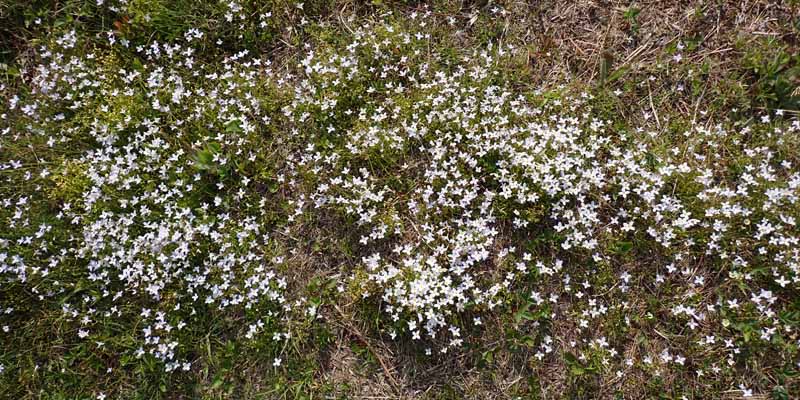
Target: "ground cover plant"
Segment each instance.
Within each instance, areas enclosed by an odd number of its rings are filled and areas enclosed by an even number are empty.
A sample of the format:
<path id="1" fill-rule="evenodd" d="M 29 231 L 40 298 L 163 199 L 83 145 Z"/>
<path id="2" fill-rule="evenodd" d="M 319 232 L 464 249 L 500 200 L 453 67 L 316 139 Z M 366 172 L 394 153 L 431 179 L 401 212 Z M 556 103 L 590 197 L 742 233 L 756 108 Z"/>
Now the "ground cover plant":
<path id="1" fill-rule="evenodd" d="M 247 1 L 74 0 L 0 3 L 0 369 L 2 398 L 108 399 L 115 398 L 453 398 L 665 398 L 793 398 L 800 395 L 800 203 L 798 4 L 791 2 L 595 3 L 499 1 Z"/>

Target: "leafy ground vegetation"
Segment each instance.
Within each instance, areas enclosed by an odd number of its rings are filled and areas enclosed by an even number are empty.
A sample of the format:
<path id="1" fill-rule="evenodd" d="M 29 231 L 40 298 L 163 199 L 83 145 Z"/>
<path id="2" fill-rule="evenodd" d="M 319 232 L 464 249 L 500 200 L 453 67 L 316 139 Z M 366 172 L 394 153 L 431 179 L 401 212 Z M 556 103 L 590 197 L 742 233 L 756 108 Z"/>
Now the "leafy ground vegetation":
<path id="1" fill-rule="evenodd" d="M 6 1 L 0 3 L 0 395 L 9 399 L 178 399 L 189 398 L 628 399 L 797 398 L 800 394 L 800 89 L 800 4 L 794 1 L 598 2 L 526 1 L 68 0 Z"/>

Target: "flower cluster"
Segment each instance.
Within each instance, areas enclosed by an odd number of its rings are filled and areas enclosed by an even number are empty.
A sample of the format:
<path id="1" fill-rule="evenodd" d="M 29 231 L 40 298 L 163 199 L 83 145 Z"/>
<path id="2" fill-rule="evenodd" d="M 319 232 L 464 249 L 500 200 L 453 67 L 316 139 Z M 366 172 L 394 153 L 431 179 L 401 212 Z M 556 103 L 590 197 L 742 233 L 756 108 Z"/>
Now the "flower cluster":
<path id="1" fill-rule="evenodd" d="M 4 205 L 17 211 L 8 221 L 11 228 L 21 232 L 36 228 L 36 233 L 23 237 L 1 255 L 3 281 L 52 286 L 45 299 L 71 290 L 81 295 L 65 298 L 61 309 L 67 318 L 78 321 L 77 338 L 91 340 L 101 319 L 136 319 L 141 345 L 132 352 L 138 357 L 149 354 L 165 363 L 167 370 L 191 366 L 179 357 L 178 331 L 191 328 L 192 321 L 209 311 L 242 313 L 250 321 L 248 338 L 263 330 L 267 320 L 279 341 L 290 336 L 277 325 L 291 306 L 283 295 L 288 283 L 276 272 L 285 260 L 272 236 L 279 228 L 268 199 L 252 187 L 259 183 L 255 177 L 257 137 L 254 118 L 270 122 L 261 97 L 269 87 L 268 62 L 246 58 L 246 51 L 223 60 L 218 70 L 208 70 L 194 61 L 194 49 L 188 45 L 155 43 L 133 49 L 138 61 L 131 69 L 121 68 L 115 54 L 76 53 L 74 31 L 56 40 L 54 49 L 43 49 L 30 83 L 34 93 L 28 103 L 16 105 L 29 123 L 23 132 L 41 137 L 48 147 L 81 148 L 81 141 L 95 144 L 53 168 L 44 167 L 39 177 L 56 188 L 36 187 L 59 206 L 52 223 L 30 226 L 31 204 L 25 195 Z M 21 170 L 20 160 L 3 162 L 3 170 Z M 77 266 L 77 281 L 66 272 Z M 198 32 L 189 32 L 187 42 L 202 35 Z M 20 135 L 9 127 L 4 135 Z M 27 249 L 35 249 L 31 257 L 25 257 Z"/>
<path id="2" fill-rule="evenodd" d="M 657 362 L 681 367 L 692 361 L 699 376 L 723 374 L 720 362 L 687 358 L 685 345 L 700 355 L 724 339 L 724 368 L 732 368 L 740 358 L 741 346 L 755 342 L 777 351 L 785 362 L 792 358 L 779 343 L 792 341 L 791 349 L 800 344 L 792 322 L 779 316 L 791 313 L 792 298 L 800 282 L 797 215 L 798 171 L 790 145 L 798 140 L 798 121 L 782 128 L 770 125 L 767 117 L 757 126 L 694 125 L 674 134 L 678 140 L 668 141 L 643 129 L 621 130 L 592 115 L 592 95 L 584 93 L 571 97 L 543 91 L 519 92 L 503 82 L 501 65 L 510 62 L 511 46 L 484 49 L 454 63 L 438 55 L 420 60 L 417 42 L 427 37 L 388 25 L 357 34 L 345 53 L 314 49 L 300 63 L 306 75 L 295 82 L 295 97 L 284 113 L 308 132 L 309 143 L 296 167 L 311 175 L 312 191 L 308 208 L 338 210 L 356 231 L 363 257 L 351 282 L 364 297 L 377 296 L 390 322 L 389 335 L 408 334 L 412 339 L 447 337 L 441 351 L 463 343 L 463 313 L 495 308 L 532 278 L 539 286 L 528 299 L 542 318 L 569 325 L 587 337 L 582 344 L 572 339 L 560 350 L 581 353 L 576 362 L 589 363 L 593 352 L 603 367 L 616 357 L 623 366 L 634 366 L 634 359 L 622 355 L 633 339 L 616 337 L 616 349 L 602 333 L 611 318 L 620 318 L 626 332 L 636 325 L 631 319 L 646 305 L 629 296 L 631 289 L 650 288 L 663 298 L 664 320 L 657 329 L 669 330 L 671 321 L 690 329 L 679 334 L 696 340 L 664 347 L 638 361 L 644 370 Z M 543 335 L 539 360 L 554 349 L 552 336 Z M 610 271 L 616 276 L 602 281 L 591 271 Z M 572 284 L 575 275 L 583 275 L 581 283 Z"/>
<path id="3" fill-rule="evenodd" d="M 457 347 L 484 324 L 479 315 L 515 311 L 517 325 L 532 331 L 533 358 L 542 363 L 561 356 L 578 371 L 604 371 L 612 381 L 634 370 L 657 375 L 669 369 L 747 384 L 734 375 L 752 360 L 790 365 L 800 343 L 795 297 L 800 286 L 800 231 L 797 227 L 800 172 L 794 149 L 800 138 L 800 122 L 773 123 L 768 115 L 760 124 L 693 124 L 679 131 L 655 133 L 616 125 L 593 112 L 594 95 L 563 90 L 524 90 L 510 83 L 503 66 L 514 62 L 515 47 L 494 45 L 464 54 L 430 52 L 431 34 L 393 22 L 356 29 L 347 44 L 307 43 L 295 67 L 274 68 L 270 60 L 244 50 L 213 62 L 197 59 L 195 45 L 205 34 L 194 28 L 176 42 L 135 45 L 110 33 L 108 48 L 89 52 L 71 31 L 39 50 L 39 62 L 27 75 L 28 95 L 8 97 L 2 138 L 13 146 L 24 141 L 52 156 L 0 160 L 0 169 L 14 183 L 33 187 L 2 200 L 4 232 L 0 241 L 0 282 L 26 288 L 42 302 L 56 299 L 77 340 L 99 342 L 118 330 L 136 330 L 137 343 L 121 349 L 136 357 L 154 357 L 169 370 L 191 369 L 191 360 L 184 359 L 180 332 L 205 330 L 204 313 L 229 316 L 245 327 L 236 333 L 247 340 L 263 334 L 277 343 L 289 339 L 290 315 L 301 297 L 284 275 L 304 243 L 286 238 L 334 218 L 340 225 L 336 232 L 356 249 L 355 262 L 337 265 L 342 291 L 379 304 L 388 334 L 436 344 L 442 353 Z M 224 17 L 234 23 L 247 18 L 235 0 Z M 645 291 L 659 302 L 649 302 L 638 296 Z M 17 303 L 2 308 L 13 315 Z M 315 317 L 318 311 L 314 304 L 306 314 Z"/>

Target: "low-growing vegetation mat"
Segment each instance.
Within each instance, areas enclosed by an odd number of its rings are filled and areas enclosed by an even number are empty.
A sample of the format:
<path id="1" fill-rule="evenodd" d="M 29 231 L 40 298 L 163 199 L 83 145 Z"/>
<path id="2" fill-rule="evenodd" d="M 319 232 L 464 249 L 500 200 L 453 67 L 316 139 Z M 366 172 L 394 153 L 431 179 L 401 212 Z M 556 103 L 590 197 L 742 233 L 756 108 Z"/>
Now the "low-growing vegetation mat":
<path id="1" fill-rule="evenodd" d="M 482 1 L 4 0 L 0 8 L 0 399 L 379 399 L 642 399 L 799 398 L 800 386 L 800 3 L 793 1 Z"/>

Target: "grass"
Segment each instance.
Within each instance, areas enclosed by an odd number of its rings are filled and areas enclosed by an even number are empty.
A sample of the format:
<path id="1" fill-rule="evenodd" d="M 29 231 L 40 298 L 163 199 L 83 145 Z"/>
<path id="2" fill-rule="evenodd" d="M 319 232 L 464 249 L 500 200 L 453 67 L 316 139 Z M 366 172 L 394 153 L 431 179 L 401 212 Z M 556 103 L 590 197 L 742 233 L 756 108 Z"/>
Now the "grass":
<path id="1" fill-rule="evenodd" d="M 698 288 L 676 278 L 655 287 L 656 267 L 666 265 L 678 251 L 658 247 L 643 229 L 602 238 L 606 259 L 594 261 L 592 251 L 560 247 L 566 233 L 555 231 L 547 218 L 558 199 L 549 198 L 533 207 L 497 202 L 501 242 L 518 243 L 548 265 L 563 259 L 566 274 L 523 273 L 490 309 L 486 304 L 451 315 L 466 341 L 462 347 L 439 353 L 445 338 L 417 341 L 402 333 L 413 314 L 394 322 L 362 262 L 370 254 L 358 242 L 371 232 L 343 205 L 295 215 L 297 194 L 323 183 L 322 174 L 288 175 L 310 131 L 320 156 L 340 155 L 350 139 L 337 133 L 366 131 L 373 124 L 345 111 L 362 108 L 372 116 L 388 97 L 406 118 L 441 88 L 386 95 L 388 83 L 364 68 L 345 88 L 326 86 L 305 104 L 298 104 L 290 85 L 309 76 L 325 85 L 325 73 L 303 71 L 301 64 L 308 46 L 320 57 L 343 53 L 359 27 L 374 26 L 375 40 L 400 40 L 385 28 L 430 34 L 430 38 L 407 45 L 408 52 L 389 55 L 419 73 L 423 64 L 435 72 L 456 73 L 459 65 L 480 59 L 473 51 L 503 45 L 517 49 L 497 64 L 497 74 L 477 84 L 503 83 L 552 114 L 577 105 L 611 128 L 613 144 L 647 143 L 650 169 L 696 160 L 682 156 L 696 151 L 714 161 L 714 181 L 735 183 L 759 158 L 745 154 L 742 143 L 771 149 L 781 158 L 797 163 L 796 135 L 772 135 L 772 128 L 784 129 L 800 111 L 800 11 L 796 2 L 756 2 L 743 5 L 706 1 L 691 4 L 616 2 L 604 7 L 590 2 L 452 1 L 293 1 L 243 2 L 241 11 L 215 1 L 70 1 L 0 2 L 0 166 L 0 252 L 22 256 L 32 280 L 22 283 L 11 270 L 0 271 L 0 311 L 0 326 L 10 329 L 0 337 L 0 392 L 4 398 L 138 398 L 142 399 L 489 398 L 740 398 L 739 383 L 768 398 L 794 398 L 799 392 L 796 330 L 767 341 L 757 339 L 765 323 L 753 304 L 711 315 L 700 328 L 722 325 L 742 350 L 719 375 L 697 375 L 729 362 L 723 344 L 700 346 L 703 336 L 685 326 L 691 320 L 669 312 L 679 305 L 701 308 L 767 287 L 780 295 L 776 318 L 791 329 L 800 329 L 797 285 L 781 288 L 771 280 L 772 260 L 755 254 L 756 242 L 735 217 L 723 250 L 753 249 L 749 266 L 734 266 L 729 259 L 703 259 L 686 267 L 707 282 Z M 206 259 L 257 255 L 285 279 L 285 304 L 266 299 L 248 308 L 224 308 L 188 301 L 180 282 L 168 282 L 158 302 L 117 282 L 107 288 L 125 293 L 127 302 L 115 311 L 73 245 L 83 233 L 61 215 L 66 204 L 80 205 L 97 179 L 83 153 L 102 146 L 99 131 L 116 125 L 129 127 L 119 141 L 142 144 L 158 137 L 169 146 L 154 165 L 183 150 L 192 167 L 142 172 L 128 189 L 109 188 L 92 206 L 75 214 L 85 221 L 101 221 L 104 211 L 122 212 L 121 199 L 140 199 L 152 208 L 154 214 L 130 225 L 132 237 L 173 216 L 159 201 L 162 175 L 190 183 L 199 189 L 176 202 L 219 230 L 220 237 L 197 237 L 181 268 L 202 268 Z M 37 116 L 9 105 L 40 101 L 32 81 L 43 50 L 73 30 L 79 42 L 70 54 L 99 54 L 87 67 L 109 76 L 96 91 L 119 89 L 118 97 L 87 96 L 81 108 L 62 100 L 41 100 Z M 439 130 L 455 130 L 442 122 L 416 142 L 387 151 L 389 140 L 361 153 L 346 153 L 341 162 L 366 170 L 389 187 L 398 200 L 379 214 L 382 223 L 398 227 L 398 239 L 425 229 L 403 212 L 400 200 L 413 196 L 430 156 L 415 147 Z M 144 60 L 134 47 L 181 41 L 193 27 L 204 33 L 194 41 L 194 62 L 204 68 L 199 76 L 178 65 L 186 89 L 214 91 L 230 103 L 192 119 L 170 102 L 178 84 L 165 81 L 151 92 L 142 76 L 123 83 L 117 71 L 143 72 L 173 64 Z M 137 359 L 145 328 L 189 322 L 173 335 L 190 370 L 165 371 L 164 362 L 150 352 Z M 709 206 L 696 197 L 703 189 L 694 176 L 673 175 L 673 193 L 695 214 Z M 480 269 L 480 279 L 499 282 L 514 269 L 515 254 L 499 266 L 488 260 Z M 270 61 L 252 79 L 233 56 L 244 50 Z M 666 349 L 682 349 L 690 360 L 665 367 L 656 358 Z M 731 134 L 719 140 L 683 134 L 695 128 L 713 131 L 719 123 Z M 488 153 L 477 162 L 491 174 L 503 169 L 498 154 Z M 682 232 L 675 242 L 708 239 L 711 228 Z M 165 322 L 140 317 L 143 309 L 171 310 Z M 142 123 L 161 117 L 150 137 L 125 118 Z M 142 260 L 146 264 L 180 249 L 172 243 Z M 270 229 L 269 234 L 241 231 L 244 220 Z M 105 31 L 130 42 L 129 48 L 109 44 Z M 292 74 L 295 79 L 277 83 L 266 71 Z M 209 86 L 207 76 L 232 71 L 240 71 Z M 44 245 L 34 246 L 41 226 L 50 226 Z M 245 176 L 254 181 L 241 196 L 234 191 Z M 152 110 L 154 99 L 174 109 L 161 115 Z M 563 287 L 580 288 L 585 282 L 586 296 L 578 298 Z M 223 283 L 226 270 L 213 271 L 207 279 Z M 94 233 L 104 235 L 126 222 L 122 219 Z M 617 197 L 601 200 L 606 207 L 629 203 Z M 329 112 L 315 100 L 337 98 Z M 245 339 L 256 321 L 263 323 L 254 339 Z M 69 316 L 72 312 L 92 317 L 89 325 Z M 528 221 L 527 229 L 514 229 L 515 216 Z M 370 249 L 388 254 L 391 242 Z M 796 208 L 785 206 L 785 216 L 799 216 Z M 114 255 L 111 242 L 97 254 Z M 636 367 L 625 368 L 625 358 L 637 359 Z M 368 47 L 360 57 L 375 61 Z M 88 341 L 75 333 L 89 328 Z M 763 126 L 758 124 L 767 113 L 773 118 Z M 431 218 L 450 218 L 447 209 Z M 599 345 L 595 331 L 610 345 Z M 31 271 L 49 269 L 43 278 Z M 257 261 L 240 267 L 255 270 Z M 240 145 L 227 137 L 244 137 Z M 273 279 L 270 291 L 283 284 Z"/>

